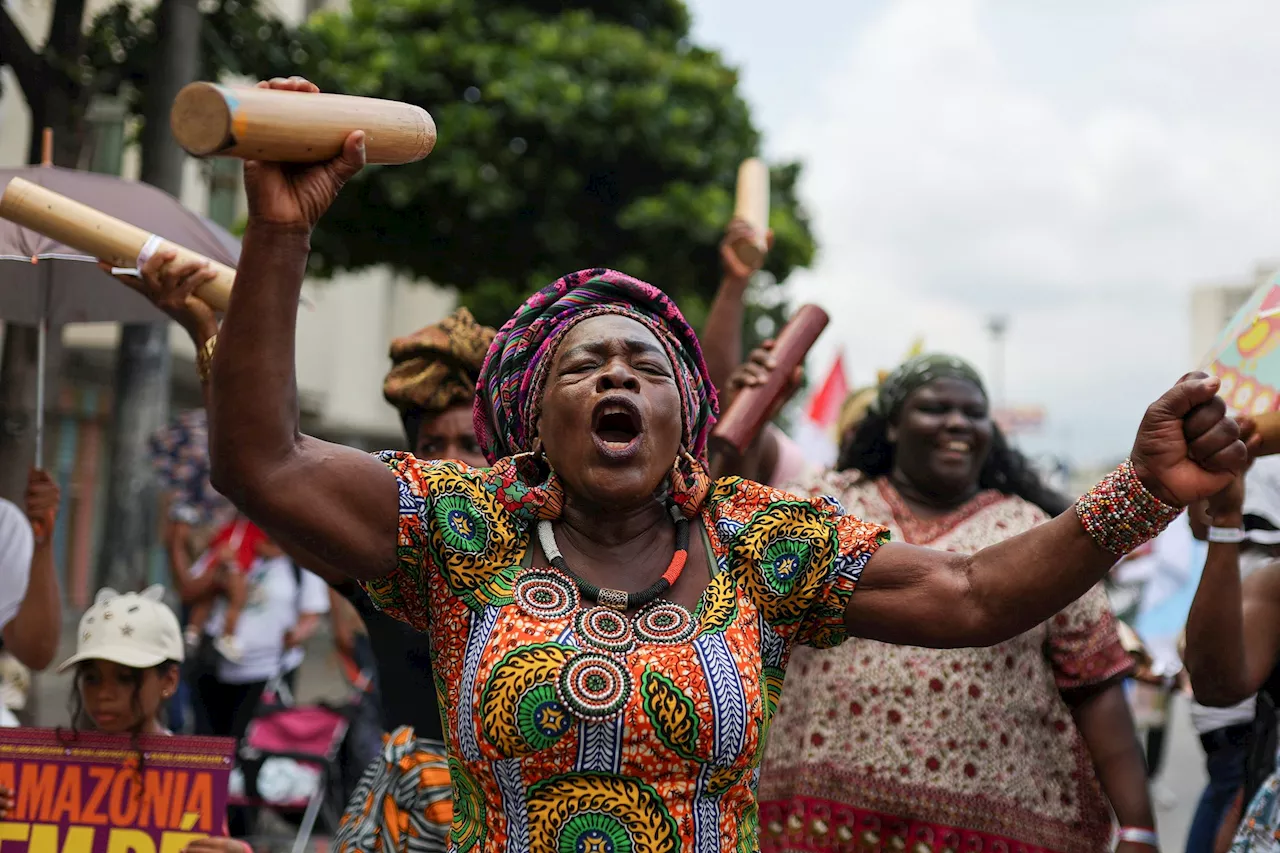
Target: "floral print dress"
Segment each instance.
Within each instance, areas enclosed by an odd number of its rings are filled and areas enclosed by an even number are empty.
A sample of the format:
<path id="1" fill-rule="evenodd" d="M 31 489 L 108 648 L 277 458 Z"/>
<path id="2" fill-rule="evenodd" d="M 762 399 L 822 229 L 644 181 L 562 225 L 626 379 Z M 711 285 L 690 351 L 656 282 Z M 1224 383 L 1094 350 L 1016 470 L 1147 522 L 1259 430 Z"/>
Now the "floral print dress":
<path id="1" fill-rule="evenodd" d="M 849 851 L 1095 853 L 1110 849 L 1111 813 L 1094 775 L 1091 759 L 1060 692 L 1103 684 L 1130 669 L 1104 591 L 1098 586 L 1052 619 L 1025 634 L 990 648 L 935 650 L 855 639 L 828 651 L 797 649 L 763 765 L 760 792 L 763 851 Z M 981 493 L 959 510 L 937 519 L 917 519 L 887 480 L 869 481 L 857 473 L 828 473 L 800 488 L 838 495 L 850 513 L 888 526 L 896 539 L 968 555 L 1030 529 L 1048 518 L 1041 510 L 1020 499 L 992 491 Z"/>
<path id="2" fill-rule="evenodd" d="M 479 471 L 453 462 L 423 462 L 403 454 L 382 454 L 400 482 L 399 566 L 391 575 L 365 585 L 375 605 L 429 634 L 446 735 L 454 800 L 450 850 L 491 851 L 653 853 L 755 851 L 758 827 L 755 793 L 759 763 L 792 649 L 802 644 L 829 648 L 845 639 L 844 612 L 865 564 L 886 536 L 885 530 L 845 515 L 833 499 L 801 499 L 736 477 L 715 482 L 699 513 L 715 558 L 713 577 L 694 612 L 660 599 L 631 616 L 584 602 L 569 576 L 530 563 L 530 534 L 537 519 L 558 517 L 562 498 L 553 481 L 530 486 L 510 459 Z"/>

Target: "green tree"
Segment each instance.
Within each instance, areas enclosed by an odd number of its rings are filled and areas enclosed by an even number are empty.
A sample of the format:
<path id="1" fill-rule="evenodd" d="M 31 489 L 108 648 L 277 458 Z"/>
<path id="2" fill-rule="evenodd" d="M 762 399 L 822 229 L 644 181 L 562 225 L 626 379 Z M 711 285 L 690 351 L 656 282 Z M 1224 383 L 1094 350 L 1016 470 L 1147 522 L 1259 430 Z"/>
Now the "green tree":
<path id="1" fill-rule="evenodd" d="M 321 274 L 382 264 L 459 289 L 463 300 L 484 323 L 500 324 L 529 291 L 581 266 L 612 266 L 652 282 L 676 296 L 694 322 L 700 322 L 719 277 L 718 242 L 732 211 L 737 167 L 759 149 L 760 136 L 737 89 L 737 74 L 714 52 L 690 43 L 688 14 L 682 0 L 353 0 L 349 12 L 316 14 L 297 35 L 299 46 L 289 63 L 262 65 L 262 75 L 304 73 L 325 90 L 400 100 L 427 107 L 439 126 L 438 146 L 426 162 L 405 167 L 371 168 L 342 194 L 313 237 L 313 271 Z M 778 281 L 812 261 L 814 246 L 807 217 L 795 199 L 798 163 L 773 167 L 771 223 L 777 239 L 766 270 Z M 777 315 L 784 309 L 776 300 L 758 309 Z"/>

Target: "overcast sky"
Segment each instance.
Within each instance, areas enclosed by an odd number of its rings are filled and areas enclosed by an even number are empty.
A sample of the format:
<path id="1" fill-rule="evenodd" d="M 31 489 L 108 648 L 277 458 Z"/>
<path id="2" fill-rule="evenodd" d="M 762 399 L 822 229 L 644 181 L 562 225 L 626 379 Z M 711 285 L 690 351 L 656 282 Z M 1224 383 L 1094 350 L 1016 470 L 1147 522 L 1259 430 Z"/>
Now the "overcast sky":
<path id="1" fill-rule="evenodd" d="M 820 301 L 834 317 L 809 366 L 821 373 L 842 343 L 854 379 L 868 380 L 876 367 L 890 367 L 918 334 L 929 346 L 972 358 L 989 376 L 993 359 L 984 319 L 994 312 L 1009 315 L 1006 386 L 1010 403 L 1046 405 L 1051 420 L 1042 438 L 1025 442 L 1032 451 L 1052 447 L 1086 463 L 1124 454 L 1145 405 L 1188 368 L 1189 291 L 1198 282 L 1248 277 L 1257 261 L 1280 255 L 1280 5 L 1270 0 L 1092 0 L 1077 4 L 1018 0 L 787 0 L 690 0 L 699 41 L 719 48 L 739 68 L 771 158 L 800 157 L 806 164 L 802 195 L 815 221 L 821 254 L 814 268 L 790 280 L 795 301 Z"/>

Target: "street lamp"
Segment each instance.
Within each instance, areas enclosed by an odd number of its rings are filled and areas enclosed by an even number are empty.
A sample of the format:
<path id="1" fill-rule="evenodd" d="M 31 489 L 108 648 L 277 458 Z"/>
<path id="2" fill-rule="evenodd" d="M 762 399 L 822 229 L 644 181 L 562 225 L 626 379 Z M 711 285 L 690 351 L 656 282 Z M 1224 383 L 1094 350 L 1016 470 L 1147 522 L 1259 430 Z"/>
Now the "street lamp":
<path id="1" fill-rule="evenodd" d="M 1005 372 L 1005 356 L 1004 345 L 1008 324 L 1008 317 L 1001 315 L 993 315 L 988 318 L 986 326 L 991 339 L 993 355 L 992 360 L 992 388 L 997 406 L 1005 406 L 1004 376 Z"/>

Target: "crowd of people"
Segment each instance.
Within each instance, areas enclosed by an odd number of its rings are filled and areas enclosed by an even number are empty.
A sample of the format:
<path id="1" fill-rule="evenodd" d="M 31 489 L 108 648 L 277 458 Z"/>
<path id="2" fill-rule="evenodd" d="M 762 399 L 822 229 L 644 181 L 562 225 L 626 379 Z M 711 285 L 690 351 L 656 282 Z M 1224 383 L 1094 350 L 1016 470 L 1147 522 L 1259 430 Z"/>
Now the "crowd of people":
<path id="1" fill-rule="evenodd" d="M 383 396 L 399 413 L 408 450 L 369 455 L 301 432 L 294 375 L 295 322 L 312 227 L 365 158 L 359 131 L 333 162 L 305 168 L 247 162 L 248 221 L 234 295 L 222 321 L 193 295 L 215 272 L 159 251 L 128 282 L 184 327 L 194 342 L 206 407 L 163 436 L 171 503 L 165 541 L 182 620 L 161 602 L 162 590 L 100 592 L 78 632 L 71 726 L 139 735 L 183 730 L 242 739 L 264 694 L 292 687 L 305 643 L 325 618 L 368 699 L 369 722 L 351 740 L 357 775 L 332 842 L 337 851 L 855 851 L 1083 853 L 1172 849 L 1182 842 L 1158 838 L 1145 757 L 1125 690 L 1144 662 L 1113 613 L 1102 583 L 1117 562 L 1182 534 L 1208 545 L 1182 648 L 1210 776 L 1186 850 L 1276 851 L 1280 819 L 1276 726 L 1280 656 L 1280 489 L 1270 460 L 1253 461 L 1254 425 L 1228 415 L 1213 378 L 1191 373 L 1148 408 L 1127 460 L 1074 503 L 1049 487 L 994 423 L 985 384 L 974 367 L 951 355 L 921 354 L 850 397 L 840 415 L 840 453 L 832 470 L 814 470 L 785 432 L 771 425 L 741 454 L 710 443 L 717 412 L 777 369 L 771 346 L 742 351 L 745 287 L 753 273 L 729 248 L 749 225 L 735 221 L 726 233 L 723 280 L 700 339 L 661 288 L 604 268 L 571 273 L 531 295 L 499 331 L 479 326 L 465 309 L 394 343 Z M 48 541 L 58 498 L 51 479 L 35 471 L 25 513 L 0 503 L 0 573 L 23 584 L 0 587 L 4 652 L 36 670 L 52 661 L 46 630 L 61 614 Z M 249 816 L 230 810 L 227 838 L 197 842 L 189 851 L 243 851 Z M 146 611 L 124 637 L 107 614 L 126 606 Z M 261 85 L 306 93 L 315 89 L 296 77 Z M 0 818 L 15 792 L 0 789 Z"/>

